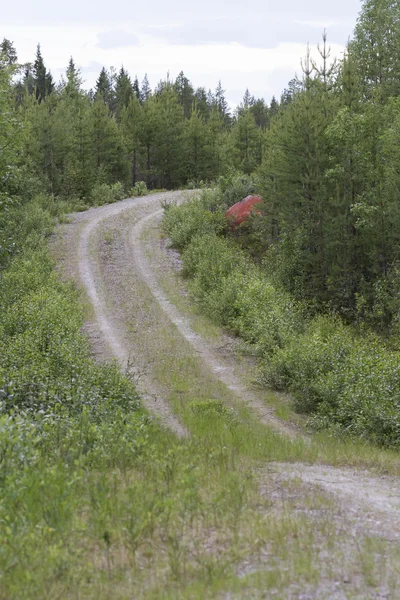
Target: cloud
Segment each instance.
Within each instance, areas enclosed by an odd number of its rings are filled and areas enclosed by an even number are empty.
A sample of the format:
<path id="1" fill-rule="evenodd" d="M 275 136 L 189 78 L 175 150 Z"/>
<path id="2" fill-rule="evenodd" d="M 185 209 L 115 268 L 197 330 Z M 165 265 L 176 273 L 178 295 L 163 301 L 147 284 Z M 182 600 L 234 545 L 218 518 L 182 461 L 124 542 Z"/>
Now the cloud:
<path id="1" fill-rule="evenodd" d="M 108 49 L 121 48 L 131 46 L 135 46 L 139 45 L 139 39 L 137 34 L 130 32 L 122 30 L 108 30 L 98 33 L 98 46 L 102 49 Z"/>
<path id="2" fill-rule="evenodd" d="M 174 45 L 198 45 L 239 43 L 248 48 L 271 48 L 283 43 L 316 43 L 321 40 L 322 32 L 326 26 L 330 43 L 344 44 L 352 29 L 346 24 L 327 22 L 323 26 L 323 19 L 316 26 L 315 22 L 300 22 L 286 18 L 282 19 L 273 16 L 255 19 L 247 17 L 241 19 L 227 18 L 207 19 L 160 27 L 151 26 L 142 30 L 152 37 Z"/>

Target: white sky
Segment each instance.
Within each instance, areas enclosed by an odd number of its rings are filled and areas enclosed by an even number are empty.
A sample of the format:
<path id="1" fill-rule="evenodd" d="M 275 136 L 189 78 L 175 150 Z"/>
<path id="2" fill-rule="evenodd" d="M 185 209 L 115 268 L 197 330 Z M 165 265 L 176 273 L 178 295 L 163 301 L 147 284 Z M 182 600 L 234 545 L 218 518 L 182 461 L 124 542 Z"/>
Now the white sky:
<path id="1" fill-rule="evenodd" d="M 314 48 L 326 27 L 333 56 L 341 57 L 346 42 L 352 34 L 361 5 L 360 0 L 338 0 L 331 2 L 316 0 L 250 0 L 246 3 L 241 0 L 204 0 L 195 4 L 186 0 L 139 0 L 98 0 L 94 1 L 70 0 L 66 3 L 56 3 L 52 0 L 19 0 L 18 4 L 6 3 L 1 12 L 0 38 L 6 37 L 15 43 L 20 62 L 34 61 L 37 43 L 41 44 L 42 54 L 46 65 L 57 81 L 65 70 L 71 55 L 80 69 L 87 88 L 93 87 L 102 66 L 119 68 L 123 64 L 132 76 L 138 75 L 140 82 L 147 72 L 152 89 L 169 72 L 172 79 L 182 70 L 194 85 L 214 89 L 221 78 L 228 102 L 233 106 L 239 103 L 247 86 L 252 94 L 270 101 L 273 94 L 279 98 L 283 89 L 296 72 L 301 72 L 300 61 L 304 55 L 307 42 Z"/>

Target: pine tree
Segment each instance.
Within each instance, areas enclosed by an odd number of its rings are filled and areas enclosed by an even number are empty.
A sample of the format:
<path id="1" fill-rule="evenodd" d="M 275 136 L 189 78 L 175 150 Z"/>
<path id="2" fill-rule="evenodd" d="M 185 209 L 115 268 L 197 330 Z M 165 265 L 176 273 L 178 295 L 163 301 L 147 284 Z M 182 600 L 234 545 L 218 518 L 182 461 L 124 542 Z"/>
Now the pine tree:
<path id="1" fill-rule="evenodd" d="M 53 91 L 54 87 L 53 80 L 51 74 L 46 69 L 41 52 L 40 44 L 38 44 L 37 49 L 35 61 L 33 67 L 33 71 L 34 85 L 36 92 L 36 97 L 39 102 L 45 99 L 45 97 Z"/>
<path id="2" fill-rule="evenodd" d="M 14 44 L 9 40 L 3 37 L 3 41 L 0 45 L 0 54 L 1 54 L 5 55 L 6 59 L 5 63 L 9 66 L 13 65 L 17 63 L 17 53 Z"/>
<path id="3" fill-rule="evenodd" d="M 144 157 L 144 163 L 141 172 L 143 176 L 146 180 L 147 186 L 150 190 L 156 184 L 155 177 L 153 170 L 153 164 L 156 148 L 157 134 L 159 127 L 159 122 L 161 117 L 158 105 L 158 98 L 154 96 L 149 96 L 143 105 L 142 116 L 138 133 L 141 152 Z"/>
<path id="4" fill-rule="evenodd" d="M 177 95 L 171 84 L 167 82 L 158 97 L 159 99 L 157 105 L 159 117 L 155 150 L 155 157 L 154 166 L 158 174 L 160 186 L 169 189 L 179 186 L 182 181 L 183 157 L 184 148 L 183 143 L 184 119 L 183 107 L 179 103 Z"/>
<path id="5" fill-rule="evenodd" d="M 143 99 L 142 96 L 139 83 L 137 76 L 136 75 L 134 80 L 133 87 L 133 91 L 139 101 L 142 102 L 144 101 L 144 97 Z"/>
<path id="6" fill-rule="evenodd" d="M 250 112 L 251 112 L 254 118 L 256 125 L 264 131 L 269 125 L 269 111 L 263 99 L 257 99 L 250 108 Z"/>
<path id="7" fill-rule="evenodd" d="M 215 97 L 214 95 L 216 105 L 223 119 L 225 124 L 228 125 L 231 123 L 231 117 L 229 107 L 227 102 L 225 98 L 225 91 L 222 87 L 221 81 L 219 79 L 218 85 L 215 92 Z"/>
<path id="8" fill-rule="evenodd" d="M 95 158 L 97 173 L 97 181 L 100 183 L 113 183 L 117 181 L 125 181 L 127 175 L 126 170 L 126 164 L 124 160 L 124 150 L 122 138 L 115 119 L 110 113 L 109 108 L 100 97 L 92 105 L 89 116 L 90 120 L 92 141 L 92 151 Z"/>
<path id="9" fill-rule="evenodd" d="M 100 99 L 107 105 L 110 110 L 112 110 L 113 100 L 114 96 L 114 92 L 112 84 L 111 74 L 103 67 L 97 80 L 94 95 L 94 99 L 96 100 Z"/>
<path id="10" fill-rule="evenodd" d="M 135 91 L 133 86 L 129 75 L 125 69 L 122 66 L 116 78 L 115 93 L 115 112 L 117 121 L 120 121 L 121 115 L 123 108 L 128 106 L 131 98 Z M 135 81 L 137 82 L 137 77 Z"/>
<path id="11" fill-rule="evenodd" d="M 142 108 L 136 94 L 131 94 L 128 105 L 122 109 L 121 118 L 121 128 L 125 147 L 131 161 L 131 181 L 133 187 L 137 181 L 138 165 L 138 155 L 140 144 L 140 136 L 142 120 Z"/>
<path id="12" fill-rule="evenodd" d="M 75 65 L 73 58 L 71 56 L 66 72 L 66 76 L 67 80 L 64 84 L 63 90 L 66 95 L 75 97 L 79 95 L 81 91 L 82 80 L 80 71 Z"/>
<path id="13" fill-rule="evenodd" d="M 358 64 L 360 78 L 365 96 L 371 100 L 374 88 L 378 88 L 382 101 L 393 95 L 400 95 L 400 4 L 392 0 L 365 0 L 355 29 L 354 39 L 350 44 L 351 51 Z"/>
<path id="14" fill-rule="evenodd" d="M 174 86 L 175 91 L 176 91 L 179 103 L 183 106 L 185 118 L 190 118 L 194 100 L 194 90 L 188 78 L 184 75 L 183 71 L 181 71 L 175 81 Z"/>
<path id="15" fill-rule="evenodd" d="M 142 102 L 145 102 L 151 95 L 151 89 L 147 75 L 146 73 L 145 75 L 141 85 L 140 95 Z"/>
<path id="16" fill-rule="evenodd" d="M 201 180 L 205 180 L 209 177 L 211 168 L 210 159 L 209 136 L 202 117 L 198 110 L 193 110 L 189 120 L 185 122 L 184 143 L 185 148 L 184 157 L 185 176 L 186 180 L 198 182 Z"/>
<path id="17" fill-rule="evenodd" d="M 234 125 L 232 135 L 233 135 L 234 147 L 237 155 L 236 166 L 239 170 L 247 174 L 251 174 L 261 162 L 261 157 L 260 136 L 256 126 L 254 118 L 249 109 L 243 109 Z"/>
<path id="18" fill-rule="evenodd" d="M 200 87 L 196 89 L 194 94 L 195 104 L 196 109 L 203 119 L 204 121 L 208 120 L 210 111 L 210 106 L 209 108 L 207 93 L 204 87 Z"/>
<path id="19" fill-rule="evenodd" d="M 279 104 L 276 99 L 275 96 L 273 96 L 271 101 L 269 109 L 269 115 L 271 120 L 274 116 L 276 116 L 279 111 Z"/>

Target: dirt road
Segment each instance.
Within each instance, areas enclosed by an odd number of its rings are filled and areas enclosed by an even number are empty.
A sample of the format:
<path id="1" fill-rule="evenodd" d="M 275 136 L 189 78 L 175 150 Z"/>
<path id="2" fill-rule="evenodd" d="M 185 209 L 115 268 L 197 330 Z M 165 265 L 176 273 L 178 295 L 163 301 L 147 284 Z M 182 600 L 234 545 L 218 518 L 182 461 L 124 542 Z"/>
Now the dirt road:
<path id="1" fill-rule="evenodd" d="M 284 436 L 296 441 L 299 432 L 277 417 L 271 407 L 266 406 L 261 393 L 251 387 L 237 373 L 234 352 L 227 357 L 219 351 L 221 340 L 212 343 L 194 330 L 189 318 L 183 315 L 166 295 L 159 282 L 160 273 L 168 277 L 167 270 L 173 268 L 170 260 L 160 265 L 148 245 L 157 244 L 160 255 L 160 236 L 147 236 L 145 241 L 142 233 L 157 226 L 162 214 L 162 203 L 183 200 L 185 196 L 178 191 L 127 200 L 74 215 L 71 222 L 63 227 L 60 255 L 64 270 L 84 287 L 91 309 L 91 317 L 88 321 L 87 329 L 95 354 L 101 358 L 116 358 L 134 379 L 148 409 L 159 416 L 165 425 L 182 437 L 189 434 L 174 412 L 173 408 L 165 399 L 171 390 L 166 389 L 162 377 L 163 369 L 174 370 L 173 376 L 181 387 L 185 373 L 180 372 L 182 361 L 189 356 L 195 368 L 206 372 L 216 397 L 223 391 L 255 413 L 258 419 Z M 348 468 L 339 469 L 327 466 L 296 464 L 273 464 L 259 469 L 260 474 L 274 473 L 281 478 L 299 478 L 306 484 L 320 488 L 337 498 L 341 505 L 362 527 L 389 540 L 400 540 L 400 483 L 392 477 L 373 477 L 367 473 Z"/>

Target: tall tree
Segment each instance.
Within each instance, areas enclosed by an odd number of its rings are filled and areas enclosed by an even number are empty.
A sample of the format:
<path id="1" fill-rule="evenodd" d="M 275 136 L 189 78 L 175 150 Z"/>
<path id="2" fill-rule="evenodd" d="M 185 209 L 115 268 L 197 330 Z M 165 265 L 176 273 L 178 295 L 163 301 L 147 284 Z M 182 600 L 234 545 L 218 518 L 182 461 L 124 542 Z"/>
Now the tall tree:
<path id="1" fill-rule="evenodd" d="M 142 82 L 140 93 L 141 99 L 144 103 L 151 95 L 151 89 L 147 75 L 146 73 Z"/>
<path id="2" fill-rule="evenodd" d="M 214 98 L 217 107 L 226 125 L 229 125 L 231 121 L 231 117 L 228 103 L 225 97 L 225 91 L 222 87 L 221 81 L 219 80 L 215 93 Z"/>
<path id="3" fill-rule="evenodd" d="M 128 106 L 131 98 L 135 91 L 128 73 L 122 66 L 116 78 L 115 93 L 115 113 L 118 122 L 120 119 L 123 108 Z M 137 78 L 135 80 L 137 83 Z"/>
<path id="4" fill-rule="evenodd" d="M 45 97 L 51 93 L 54 89 L 54 85 L 52 77 L 50 72 L 46 70 L 41 52 L 40 44 L 38 44 L 37 48 L 35 61 L 33 65 L 33 71 L 34 85 L 36 92 L 36 97 L 39 102 L 45 99 Z"/>
<path id="5" fill-rule="evenodd" d="M 155 166 L 158 172 L 159 181 L 162 187 L 169 189 L 179 186 L 182 181 L 184 117 L 183 108 L 179 103 L 177 95 L 172 85 L 167 82 L 158 97 L 159 100 L 157 104 L 159 116 L 155 157 Z"/>
<path id="6" fill-rule="evenodd" d="M 134 187 L 137 180 L 138 166 L 138 155 L 140 144 L 140 137 L 142 117 L 142 108 L 136 94 L 132 94 L 129 99 L 128 105 L 122 109 L 121 116 L 121 128 L 126 150 L 131 160 L 131 182 Z"/>
<path id="7" fill-rule="evenodd" d="M 176 79 L 174 84 L 174 88 L 177 94 L 178 102 L 183 106 L 184 114 L 185 118 L 189 118 L 191 114 L 192 109 L 194 100 L 194 90 L 188 78 L 184 74 L 182 70 Z"/>
<path id="8" fill-rule="evenodd" d="M 17 61 L 17 53 L 14 44 L 9 40 L 3 37 L 3 41 L 0 45 L 0 54 L 3 54 L 6 58 L 5 63 L 9 66 L 13 65 L 18 62 Z"/>
<path id="9" fill-rule="evenodd" d="M 355 29 L 354 38 L 350 45 L 351 51 L 359 66 L 360 81 L 366 98 L 371 98 L 374 88 L 379 87 L 381 98 L 385 101 L 390 95 L 400 95 L 400 5 L 397 1 L 389 0 L 364 0 L 361 12 Z"/>

